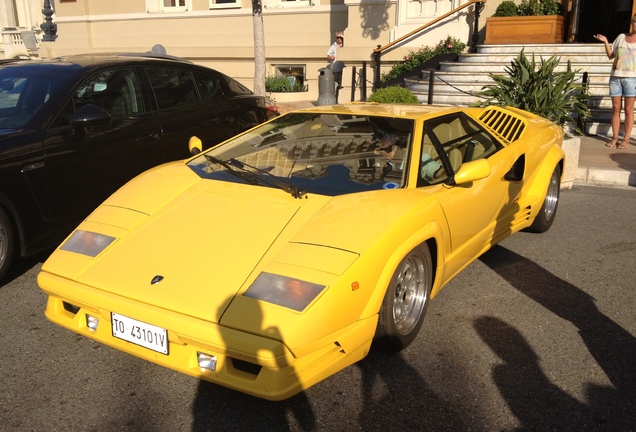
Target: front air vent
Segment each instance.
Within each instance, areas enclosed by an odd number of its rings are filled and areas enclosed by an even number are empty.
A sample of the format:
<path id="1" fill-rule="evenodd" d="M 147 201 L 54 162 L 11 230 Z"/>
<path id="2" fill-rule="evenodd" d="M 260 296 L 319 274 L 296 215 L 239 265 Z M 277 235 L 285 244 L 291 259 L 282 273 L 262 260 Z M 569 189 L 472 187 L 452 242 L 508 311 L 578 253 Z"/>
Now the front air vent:
<path id="1" fill-rule="evenodd" d="M 81 308 L 65 301 L 63 301 L 63 307 L 65 310 L 74 314 L 77 314 L 79 311 L 80 309 Z"/>
<path id="2" fill-rule="evenodd" d="M 500 139 L 508 143 L 511 143 L 519 139 L 522 135 L 526 127 L 526 120 L 516 115 L 515 114 L 500 107 L 493 106 L 486 109 L 480 114 L 479 119 L 490 131 Z"/>
<path id="3" fill-rule="evenodd" d="M 238 359 L 234 358 L 230 358 L 233 366 L 237 370 L 251 374 L 255 376 L 259 374 L 262 367 L 259 365 Z"/>

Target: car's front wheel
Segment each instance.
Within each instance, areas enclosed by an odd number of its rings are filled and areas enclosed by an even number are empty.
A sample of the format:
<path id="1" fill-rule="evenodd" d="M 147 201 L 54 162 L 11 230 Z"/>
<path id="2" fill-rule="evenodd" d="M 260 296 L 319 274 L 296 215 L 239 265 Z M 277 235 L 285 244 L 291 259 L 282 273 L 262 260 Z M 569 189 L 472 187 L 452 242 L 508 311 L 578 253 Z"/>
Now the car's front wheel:
<path id="1" fill-rule="evenodd" d="M 4 277 L 12 261 L 14 250 L 14 238 L 12 225 L 10 220 L 4 210 L 0 207 L 0 281 Z"/>
<path id="2" fill-rule="evenodd" d="M 410 252 L 399 264 L 392 277 L 381 308 L 373 346 L 386 351 L 400 351 L 409 345 L 415 338 L 421 328 L 430 298 L 432 283 L 432 261 L 430 251 L 426 244 L 422 244 Z"/>
<path id="3" fill-rule="evenodd" d="M 556 166 L 550 179 L 545 199 L 541 208 L 534 220 L 531 226 L 526 229 L 526 231 L 537 233 L 542 233 L 547 231 L 551 226 L 555 217 L 558 205 L 560 190 L 560 177 L 561 171 L 559 166 Z"/>

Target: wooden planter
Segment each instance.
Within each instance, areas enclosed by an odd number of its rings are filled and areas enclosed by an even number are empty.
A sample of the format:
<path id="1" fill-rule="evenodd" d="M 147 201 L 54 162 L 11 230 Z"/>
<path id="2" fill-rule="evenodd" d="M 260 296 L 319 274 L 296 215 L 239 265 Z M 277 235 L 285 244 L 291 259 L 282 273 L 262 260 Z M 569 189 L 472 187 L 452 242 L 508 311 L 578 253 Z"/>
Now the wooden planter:
<path id="1" fill-rule="evenodd" d="M 535 43 L 539 44 L 564 43 L 564 17 L 560 15 L 549 15 L 547 16 L 528 16 L 506 17 L 491 17 L 486 19 L 486 29 L 485 44 L 522 44 Z"/>

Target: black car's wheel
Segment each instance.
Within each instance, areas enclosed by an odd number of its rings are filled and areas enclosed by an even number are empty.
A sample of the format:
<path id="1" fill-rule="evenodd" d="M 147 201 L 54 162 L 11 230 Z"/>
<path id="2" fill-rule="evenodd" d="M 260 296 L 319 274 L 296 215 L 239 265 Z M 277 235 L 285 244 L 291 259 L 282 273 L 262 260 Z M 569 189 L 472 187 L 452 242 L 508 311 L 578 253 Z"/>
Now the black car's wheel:
<path id="1" fill-rule="evenodd" d="M 380 311 L 378 324 L 373 345 L 377 348 L 388 351 L 399 351 L 405 348 L 413 341 L 420 329 L 429 303 L 432 284 L 432 261 L 429 249 L 426 244 L 422 244 L 410 252 L 400 263 L 391 279 Z"/>
<path id="2" fill-rule="evenodd" d="M 12 225 L 7 215 L 1 207 L 0 209 L 0 281 L 4 277 L 9 267 L 13 257 L 14 245 L 14 238 Z"/>
<path id="3" fill-rule="evenodd" d="M 547 231 L 551 226 L 555 217 L 558 205 L 560 190 L 560 177 L 561 171 L 558 165 L 553 172 L 548 186 L 548 190 L 545 199 L 541 208 L 534 220 L 531 226 L 526 229 L 526 231 L 537 233 L 542 233 Z"/>

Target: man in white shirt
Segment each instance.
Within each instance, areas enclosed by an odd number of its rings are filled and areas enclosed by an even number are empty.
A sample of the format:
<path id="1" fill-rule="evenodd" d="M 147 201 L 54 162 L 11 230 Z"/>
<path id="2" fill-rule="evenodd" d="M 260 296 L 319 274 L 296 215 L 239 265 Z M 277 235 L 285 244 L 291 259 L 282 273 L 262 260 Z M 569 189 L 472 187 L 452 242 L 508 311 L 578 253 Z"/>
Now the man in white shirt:
<path id="1" fill-rule="evenodd" d="M 344 38 L 341 32 L 337 33 L 336 40 L 331 46 L 328 51 L 327 56 L 328 59 L 331 63 L 331 67 L 336 85 L 335 95 L 336 97 L 336 102 L 337 104 L 339 91 L 342 87 L 342 72 L 344 68 L 344 63 L 337 60 L 337 49 L 343 47 L 344 42 Z"/>

